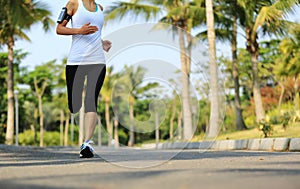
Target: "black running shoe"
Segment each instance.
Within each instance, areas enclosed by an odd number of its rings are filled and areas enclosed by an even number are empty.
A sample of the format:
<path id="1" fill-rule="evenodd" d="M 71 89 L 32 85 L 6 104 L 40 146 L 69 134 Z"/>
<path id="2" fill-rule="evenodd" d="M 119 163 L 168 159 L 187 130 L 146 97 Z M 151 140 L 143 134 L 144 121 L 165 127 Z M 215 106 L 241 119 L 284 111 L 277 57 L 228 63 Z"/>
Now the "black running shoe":
<path id="1" fill-rule="evenodd" d="M 94 143 L 91 141 L 87 142 L 89 143 L 83 143 L 80 148 L 81 148 L 80 154 L 80 158 L 90 158 L 94 157 L 94 152 L 93 154 L 94 150 L 93 148 L 90 144 Z"/>

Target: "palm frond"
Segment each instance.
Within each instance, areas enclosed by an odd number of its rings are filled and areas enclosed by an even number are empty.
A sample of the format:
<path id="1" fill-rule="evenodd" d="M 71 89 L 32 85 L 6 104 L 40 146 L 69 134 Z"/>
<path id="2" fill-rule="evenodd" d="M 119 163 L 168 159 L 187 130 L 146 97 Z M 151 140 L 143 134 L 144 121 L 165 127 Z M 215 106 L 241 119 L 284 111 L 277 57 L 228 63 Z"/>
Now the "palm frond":
<path id="1" fill-rule="evenodd" d="M 266 23 L 272 23 L 276 22 L 282 18 L 282 12 L 272 6 L 266 6 L 268 7 L 263 7 L 260 11 L 256 18 L 255 25 L 254 23 L 253 30 L 256 31 L 257 31 L 259 27 L 261 27 Z M 255 37 L 254 35 L 253 37 Z"/>
<path id="2" fill-rule="evenodd" d="M 22 39 L 29 40 L 29 37 L 23 32 L 30 28 L 33 24 L 38 23 L 42 23 L 46 31 L 50 29 L 50 25 L 55 23 L 50 19 L 51 13 L 48 9 L 46 4 L 41 3 L 33 0 L 20 1 L 10 0 L 1 0 L 0 3 L 3 6 L 0 6 L 0 13 L 3 17 L 1 15 L 0 32 L 0 39 L 1 37 L 0 43 L 3 44 L 7 39 L 7 37 L 12 36 L 16 39 Z"/>
<path id="3" fill-rule="evenodd" d="M 253 31 L 257 31 L 261 26 L 263 33 L 264 36 L 266 34 L 271 35 L 273 34 L 278 35 L 285 35 L 288 31 L 289 25 L 293 23 L 290 22 L 285 20 L 286 14 L 294 10 L 294 6 L 298 4 L 299 4 L 299 0 L 278 0 L 270 6 L 266 6 L 262 7 L 259 13 L 256 18 L 256 21 L 253 28 Z M 253 36 L 252 36 L 254 39 L 255 32 L 253 32 Z"/>
<path id="4" fill-rule="evenodd" d="M 116 2 L 105 11 L 106 15 L 106 22 L 119 19 L 120 21 L 123 17 L 127 16 L 131 16 L 135 17 L 135 19 L 140 16 L 144 18 L 147 22 L 151 17 L 156 18 L 156 17 L 161 10 L 159 7 L 151 5 L 134 3 L 130 2 Z"/>
<path id="5" fill-rule="evenodd" d="M 295 76 L 300 74 L 300 63 L 299 65 L 300 57 L 300 35 L 299 37 L 300 25 L 298 24 L 291 27 L 290 28 L 290 35 L 285 37 L 281 42 L 279 46 L 279 50 L 281 54 L 276 61 L 278 62 L 279 68 L 276 69 L 276 71 L 279 75 L 284 76 Z"/>
<path id="6" fill-rule="evenodd" d="M 273 5 L 274 8 L 281 11 L 285 14 L 290 12 L 294 12 L 296 4 L 297 5 L 299 5 L 300 1 L 298 0 L 277 0 Z"/>
<path id="7" fill-rule="evenodd" d="M 216 30 L 215 28 L 216 40 L 217 40 L 221 42 L 223 42 L 230 41 L 232 37 L 232 31 L 227 29 L 217 28 Z M 208 31 L 205 31 L 198 33 L 196 36 L 199 40 L 206 41 L 208 37 L 207 32 Z"/>

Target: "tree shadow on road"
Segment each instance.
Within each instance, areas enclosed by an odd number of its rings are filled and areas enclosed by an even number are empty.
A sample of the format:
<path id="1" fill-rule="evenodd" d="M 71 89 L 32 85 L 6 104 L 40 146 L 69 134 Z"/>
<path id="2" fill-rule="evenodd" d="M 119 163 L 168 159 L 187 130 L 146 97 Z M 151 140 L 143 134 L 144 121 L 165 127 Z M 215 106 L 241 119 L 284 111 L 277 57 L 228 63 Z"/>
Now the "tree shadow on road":
<path id="1" fill-rule="evenodd" d="M 12 146 L 0 145 L 0 167 L 21 166 L 19 167 L 45 165 L 49 165 L 72 164 L 86 162 L 108 162 L 117 165 L 122 165 L 122 163 L 131 162 L 135 165 L 135 162 L 146 162 L 145 165 L 149 162 L 150 167 L 152 162 L 156 165 L 169 161 L 203 160 L 212 159 L 247 157 L 253 157 L 257 158 L 262 157 L 282 156 L 283 160 L 287 156 L 293 154 L 300 157 L 300 153 L 274 152 L 239 151 L 211 151 L 189 150 L 149 150 L 127 149 L 118 149 L 120 150 L 113 149 L 101 148 L 97 149 L 98 155 L 96 154 L 95 158 L 87 159 L 79 159 L 79 150 L 74 147 L 52 147 L 48 148 L 32 147 Z M 300 162 L 291 162 L 289 163 L 299 165 Z"/>

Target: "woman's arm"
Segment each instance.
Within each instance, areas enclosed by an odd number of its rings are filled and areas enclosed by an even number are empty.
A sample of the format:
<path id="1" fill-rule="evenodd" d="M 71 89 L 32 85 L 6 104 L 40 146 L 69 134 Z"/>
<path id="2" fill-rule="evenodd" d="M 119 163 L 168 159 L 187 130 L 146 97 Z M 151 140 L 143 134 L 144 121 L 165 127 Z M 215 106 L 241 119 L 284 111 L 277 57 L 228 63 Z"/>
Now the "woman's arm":
<path id="1" fill-rule="evenodd" d="M 67 27 L 68 20 L 63 20 L 63 22 L 58 24 L 56 28 L 56 33 L 60 35 L 78 35 L 76 34 L 86 35 L 94 33 L 99 30 L 98 29 L 96 26 L 91 26 L 90 23 L 88 23 L 84 25 L 80 28 L 71 28 Z M 74 15 L 78 8 L 78 4 L 77 0 L 71 0 L 67 3 L 66 7 L 67 9 L 67 13 L 72 16 Z"/>
<path id="2" fill-rule="evenodd" d="M 89 23 L 88 23 L 84 25 L 80 28 L 70 28 L 66 27 L 66 26 L 68 22 L 67 20 L 64 20 L 62 23 L 58 24 L 56 30 L 57 34 L 62 35 L 79 35 L 77 34 L 85 35 L 92 34 L 99 30 L 98 29 L 96 26 L 89 25 L 91 24 Z"/>
<path id="3" fill-rule="evenodd" d="M 108 40 L 102 40 L 102 44 L 103 50 L 105 50 L 106 52 L 110 52 L 109 51 L 112 46 L 112 42 Z"/>

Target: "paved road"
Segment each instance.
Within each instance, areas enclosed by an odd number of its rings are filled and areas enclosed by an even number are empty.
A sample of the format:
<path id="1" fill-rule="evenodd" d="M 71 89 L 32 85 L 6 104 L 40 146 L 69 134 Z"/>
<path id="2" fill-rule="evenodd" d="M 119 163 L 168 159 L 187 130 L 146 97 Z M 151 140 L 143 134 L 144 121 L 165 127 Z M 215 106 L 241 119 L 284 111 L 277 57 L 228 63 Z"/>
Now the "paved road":
<path id="1" fill-rule="evenodd" d="M 115 189 L 141 189 L 145 188 L 156 189 L 188 189 L 199 188 L 212 189 L 216 188 L 229 189 L 254 189 L 258 188 L 287 189 L 300 189 L 300 153 L 283 153 L 263 152 L 233 151 L 228 152 L 224 151 L 210 151 L 188 150 L 181 151 L 169 150 L 165 151 L 145 150 L 124 149 L 116 150 L 105 148 L 97 148 L 98 157 L 92 159 L 84 160 L 78 158 L 78 152 L 76 148 L 47 148 L 23 147 L 9 147 L 4 145 L 0 145 L 0 189 L 13 188 L 28 188 L 32 189 L 39 188 L 51 188 L 55 189 L 64 188 L 92 188 Z"/>

